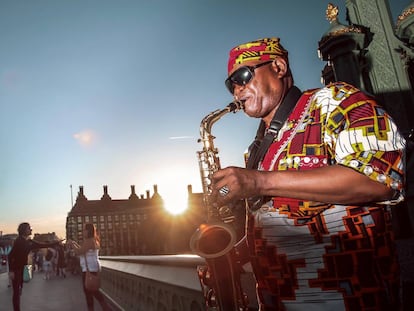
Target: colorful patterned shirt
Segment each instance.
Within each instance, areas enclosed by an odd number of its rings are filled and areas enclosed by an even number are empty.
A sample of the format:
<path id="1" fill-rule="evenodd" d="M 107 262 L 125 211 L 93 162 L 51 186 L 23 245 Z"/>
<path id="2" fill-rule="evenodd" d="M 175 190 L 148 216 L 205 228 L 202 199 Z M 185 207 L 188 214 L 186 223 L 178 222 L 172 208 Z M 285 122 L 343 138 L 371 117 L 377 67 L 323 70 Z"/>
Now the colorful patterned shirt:
<path id="1" fill-rule="evenodd" d="M 390 204 L 394 204 L 403 199 L 404 171 L 403 159 L 405 142 L 390 117 L 373 99 L 357 89 L 345 83 L 335 83 L 321 89 L 304 92 L 287 121 L 260 164 L 259 170 L 307 170 L 335 164 L 343 165 L 359 172 L 395 190 L 393 201 L 348 206 L 275 197 L 256 211 L 249 214 L 247 237 L 257 284 L 257 294 L 261 310 L 350 310 L 394 310 L 398 300 L 398 267 L 395 256 L 391 223 Z"/>

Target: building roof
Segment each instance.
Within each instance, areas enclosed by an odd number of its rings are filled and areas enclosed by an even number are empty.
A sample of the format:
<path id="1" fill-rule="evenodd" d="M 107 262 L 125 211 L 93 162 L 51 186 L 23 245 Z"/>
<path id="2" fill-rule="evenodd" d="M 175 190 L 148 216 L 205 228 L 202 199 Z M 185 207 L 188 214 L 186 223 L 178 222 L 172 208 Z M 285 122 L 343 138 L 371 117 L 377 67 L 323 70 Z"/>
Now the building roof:
<path id="1" fill-rule="evenodd" d="M 107 187 L 105 184 L 103 196 L 98 200 L 88 200 L 84 194 L 83 186 L 80 186 L 76 202 L 69 213 L 68 216 L 96 213 L 102 214 L 118 213 L 121 211 L 133 210 L 136 214 L 138 208 L 143 212 L 148 212 L 149 209 L 159 208 L 163 206 L 163 202 L 162 197 L 159 195 L 156 184 L 154 187 L 154 193 L 151 197 L 148 190 L 146 197 L 138 197 L 135 192 L 135 187 L 131 185 L 131 194 L 128 199 L 113 199 L 109 196 Z"/>

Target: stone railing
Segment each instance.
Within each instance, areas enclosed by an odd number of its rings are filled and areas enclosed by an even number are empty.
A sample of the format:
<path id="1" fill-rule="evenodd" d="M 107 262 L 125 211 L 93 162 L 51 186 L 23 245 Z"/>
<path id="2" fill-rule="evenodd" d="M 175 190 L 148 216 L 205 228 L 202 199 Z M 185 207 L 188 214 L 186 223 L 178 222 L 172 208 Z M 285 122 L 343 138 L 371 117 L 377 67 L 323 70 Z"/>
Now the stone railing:
<path id="1" fill-rule="evenodd" d="M 200 311 L 205 309 L 204 302 L 199 281 L 197 274 L 197 266 L 204 264 L 204 260 L 198 256 L 190 255 L 165 255 L 161 256 L 115 256 L 117 257 L 104 256 L 100 257 L 102 266 L 101 281 L 102 290 L 113 304 L 120 310 L 126 310 L 164 311 L 168 310 L 187 311 Z"/>

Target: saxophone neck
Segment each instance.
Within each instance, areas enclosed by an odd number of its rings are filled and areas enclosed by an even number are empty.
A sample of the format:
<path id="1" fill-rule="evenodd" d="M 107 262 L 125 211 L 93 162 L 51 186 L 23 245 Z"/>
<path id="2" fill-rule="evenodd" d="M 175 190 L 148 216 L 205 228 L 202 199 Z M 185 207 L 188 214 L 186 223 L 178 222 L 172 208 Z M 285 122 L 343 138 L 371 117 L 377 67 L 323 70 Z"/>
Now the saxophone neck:
<path id="1" fill-rule="evenodd" d="M 220 118 L 226 114 L 231 112 L 235 113 L 239 111 L 240 110 L 244 109 L 244 102 L 242 101 L 238 101 L 238 100 L 230 103 L 223 109 L 218 109 L 212 112 L 202 119 L 200 127 L 200 133 L 203 140 L 206 136 L 206 135 L 210 136 L 211 134 L 211 129 L 214 123 L 220 119 Z"/>

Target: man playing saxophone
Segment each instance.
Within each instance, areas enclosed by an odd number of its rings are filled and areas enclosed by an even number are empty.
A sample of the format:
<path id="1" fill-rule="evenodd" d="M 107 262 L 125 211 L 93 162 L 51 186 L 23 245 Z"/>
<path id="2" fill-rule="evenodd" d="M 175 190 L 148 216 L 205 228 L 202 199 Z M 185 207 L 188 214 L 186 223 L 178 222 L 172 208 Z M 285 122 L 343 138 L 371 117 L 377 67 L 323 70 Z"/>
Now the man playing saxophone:
<path id="1" fill-rule="evenodd" d="M 398 268 L 393 241 L 390 207 L 403 200 L 404 174 L 404 151 L 405 141 L 391 118 L 372 97 L 349 84 L 337 82 L 322 88 L 298 92 L 289 65 L 288 53 L 280 43 L 279 38 L 264 38 L 236 46 L 230 52 L 228 63 L 228 77 L 225 83 L 235 100 L 244 102 L 244 112 L 250 117 L 261 119 L 262 125 L 257 135 L 259 143 L 251 144 L 248 168 L 230 167 L 218 170 L 213 175 L 213 196 L 217 207 L 242 199 L 249 199 L 253 202 L 248 209 L 246 236 L 250 258 L 256 280 L 257 296 L 261 310 L 349 310 L 398 310 Z"/>

